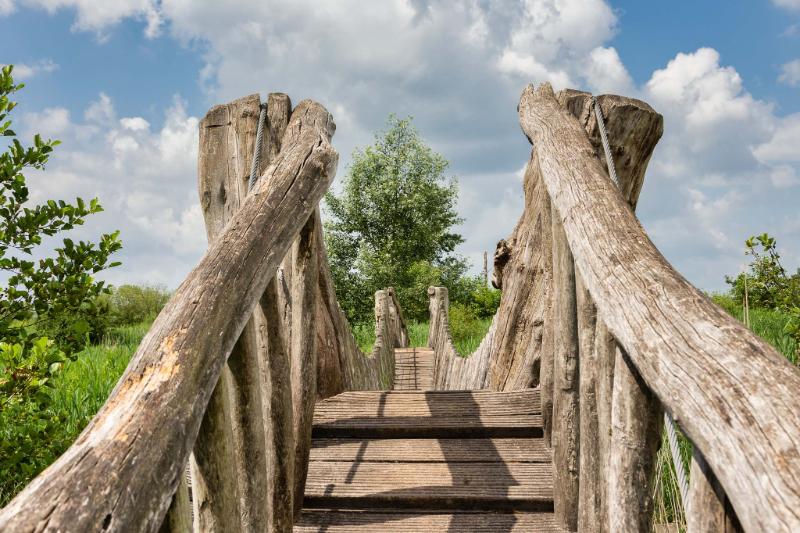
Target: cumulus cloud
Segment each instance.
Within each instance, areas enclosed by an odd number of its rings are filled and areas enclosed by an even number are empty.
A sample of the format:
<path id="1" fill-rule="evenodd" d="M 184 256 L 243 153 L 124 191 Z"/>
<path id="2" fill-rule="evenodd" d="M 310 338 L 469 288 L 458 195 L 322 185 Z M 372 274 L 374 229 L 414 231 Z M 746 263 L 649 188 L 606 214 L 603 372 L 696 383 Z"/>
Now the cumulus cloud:
<path id="1" fill-rule="evenodd" d="M 126 16 L 148 21 L 149 35 L 165 27 L 176 40 L 203 55 L 204 64 L 197 76 L 210 101 L 221 102 L 257 91 L 285 91 L 296 100 L 313 97 L 331 109 L 339 125 L 334 143 L 342 154 L 339 175 L 344 175 L 351 150 L 373 141 L 371 132 L 381 129 L 389 112 L 412 116 L 425 139 L 452 162 L 451 172 L 459 177 L 461 193 L 459 211 L 467 219 L 461 230 L 468 240 L 460 251 L 480 266 L 482 253 L 510 232 L 522 207 L 520 171 L 531 149 L 517 127 L 516 107 L 521 89 L 529 82 L 551 81 L 555 86 L 628 94 L 643 98 L 665 116 L 665 133 L 653 158 L 638 210 L 645 226 L 667 257 L 699 287 L 720 288 L 724 274 L 734 272 L 742 262 L 741 242 L 751 233 L 775 229 L 787 257 L 799 257 L 800 228 L 787 219 L 794 211 L 800 165 L 790 143 L 798 137 L 796 117 L 779 117 L 774 106 L 751 95 L 735 67 L 724 63 L 715 49 L 684 50 L 654 72 L 646 83 L 636 86 L 611 41 L 617 30 L 618 16 L 605 0 L 519 0 L 514 2 L 393 0 L 378 3 L 347 0 L 337 2 L 237 0 L 198 3 L 190 0 L 123 0 L 108 4 L 86 0 L 19 0 L 51 10 L 70 7 L 76 10 L 75 29 L 102 34 Z M 195 199 L 196 119 L 187 116 L 180 101 L 173 102 L 160 128 L 139 117 L 117 117 L 110 96 L 101 94 L 77 121 L 59 107 L 31 114 L 30 121 L 70 140 L 50 167 L 58 178 L 48 181 L 49 192 L 93 191 L 116 210 L 128 240 L 132 276 L 161 276 L 160 261 L 179 269 L 170 279 L 180 280 L 204 247 L 201 217 Z M 791 8 L 797 0 L 776 0 L 776 4 Z"/>
<path id="2" fill-rule="evenodd" d="M 782 65 L 781 69 L 781 73 L 778 78 L 778 81 L 787 85 L 794 87 L 800 86 L 800 59 L 796 59 Z"/>
<path id="3" fill-rule="evenodd" d="M 58 69 L 58 65 L 50 59 L 44 59 L 31 63 L 18 63 L 14 64 L 14 70 L 13 75 L 16 80 L 21 81 L 29 79 L 39 74 L 46 73 L 50 73 Z M 2 3 L 0 3 L 0 14 L 2 14 Z"/>
<path id="4" fill-rule="evenodd" d="M 800 10 L 800 0 L 772 0 L 773 4 L 779 7 L 785 8 L 791 10 Z"/>
<path id="5" fill-rule="evenodd" d="M 107 37 L 108 28 L 115 25 L 124 19 L 131 17 L 145 21 L 146 25 L 144 32 L 147 38 L 158 36 L 162 22 L 157 0 L 17 0 L 16 4 L 42 9 L 50 13 L 63 9 L 73 9 L 76 14 L 73 30 L 95 32 L 101 40 Z M 7 14 L 15 10 L 15 0 L 0 0 L 0 15 Z"/>
<path id="6" fill-rule="evenodd" d="M 793 254 L 797 253 L 795 242 L 780 230 L 792 208 L 791 195 L 785 189 L 798 186 L 796 145 L 798 121 L 795 117 L 778 118 L 771 104 L 754 98 L 744 87 L 741 77 L 733 67 L 720 64 L 719 52 L 708 47 L 689 53 L 680 53 L 663 68 L 656 70 L 642 89 L 642 97 L 665 116 L 665 133 L 652 159 L 639 211 L 645 225 L 666 256 L 674 261 L 685 275 L 703 287 L 722 288 L 723 274 L 733 274 L 742 259 L 742 243 L 747 236 L 762 231 L 777 232 L 780 245 Z"/>
<path id="7" fill-rule="evenodd" d="M 51 198 L 62 199 L 99 197 L 106 212 L 89 218 L 85 227 L 76 230 L 81 238 L 96 238 L 100 233 L 120 228 L 124 247 L 119 257 L 124 267 L 107 272 L 111 281 L 163 283 L 175 287 L 206 248 L 205 230 L 196 192 L 196 168 L 198 119 L 187 115 L 184 102 L 177 96 L 165 113 L 163 125 L 155 129 L 142 117 L 118 117 L 111 98 L 103 93 L 85 109 L 82 120 L 74 120 L 67 109 L 51 108 L 24 115 L 21 122 L 27 137 L 38 131 L 47 137 L 60 138 L 64 141 L 56 150 L 45 172 L 31 172 L 29 178 L 33 202 L 40 202 Z"/>

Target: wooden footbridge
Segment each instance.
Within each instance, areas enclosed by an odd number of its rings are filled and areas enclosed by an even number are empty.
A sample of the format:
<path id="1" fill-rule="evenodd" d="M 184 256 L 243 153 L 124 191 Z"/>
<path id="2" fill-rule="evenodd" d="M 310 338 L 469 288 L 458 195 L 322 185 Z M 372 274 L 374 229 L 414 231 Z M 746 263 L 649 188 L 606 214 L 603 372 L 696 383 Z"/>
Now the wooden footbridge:
<path id="1" fill-rule="evenodd" d="M 199 189 L 210 244 L 207 252 L 155 321 L 109 399 L 70 449 L 0 511 L 0 532 L 75 531 L 376 531 L 539 531 L 636 532 L 652 530 L 653 485 L 664 417 L 674 420 L 693 445 L 690 481 L 684 502 L 689 531 L 800 531 L 800 371 L 679 276 L 653 245 L 633 215 L 648 161 L 662 132 L 662 117 L 640 100 L 565 90 L 556 95 L 548 85 L 525 88 L 519 106 L 520 125 L 533 146 L 524 181 L 525 208 L 515 229 L 495 252 L 493 282 L 502 289 L 501 305 L 481 346 L 467 358 L 456 353 L 449 331 L 447 290 L 431 287 L 428 349 L 410 349 L 401 309 L 391 288 L 375 294 L 376 341 L 370 354 L 361 353 L 335 297 L 322 237 L 318 203 L 334 177 L 338 156 L 329 143 L 336 127 L 324 107 L 306 99 L 293 109 L 287 96 L 274 92 L 263 106 L 257 94 L 210 109 L 200 126 Z"/>

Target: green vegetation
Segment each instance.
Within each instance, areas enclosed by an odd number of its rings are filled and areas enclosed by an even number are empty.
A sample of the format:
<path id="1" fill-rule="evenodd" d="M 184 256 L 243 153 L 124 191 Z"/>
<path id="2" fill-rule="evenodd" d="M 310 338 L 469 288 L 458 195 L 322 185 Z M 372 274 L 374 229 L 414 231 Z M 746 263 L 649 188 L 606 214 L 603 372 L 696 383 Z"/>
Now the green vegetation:
<path id="1" fill-rule="evenodd" d="M 434 285 L 448 287 L 451 301 L 474 305 L 480 315 L 499 298 L 499 293 L 485 287 L 483 280 L 466 275 L 467 261 L 453 251 L 464 239 L 452 229 L 461 221 L 456 212 L 457 186 L 454 179 L 445 176 L 449 162 L 427 147 L 409 119 L 390 116 L 386 131 L 376 135 L 374 145 L 355 152 L 340 195 L 329 193 L 325 200 L 329 218 L 325 225 L 326 246 L 338 299 L 351 324 L 364 324 L 367 328 L 372 317 L 374 292 L 385 287 L 394 287 L 407 318 L 418 321 L 427 319 L 427 288 Z"/>
<path id="2" fill-rule="evenodd" d="M 43 140 L 38 134 L 34 136 L 32 146 L 25 147 L 11 128 L 10 114 L 17 105 L 10 98 L 25 86 L 13 81 L 13 67 L 9 65 L 0 70 L 0 135 L 6 138 L 5 152 L 0 153 L 0 268 L 6 281 L 0 292 L 0 454 L 0 503 L 4 501 L 53 460 L 74 435 L 65 434 L 62 413 L 53 411 L 55 382 L 63 365 L 77 358 L 81 350 L 92 340 L 98 340 L 106 326 L 107 307 L 103 299 L 110 289 L 93 275 L 120 263 L 109 262 L 110 256 L 122 247 L 117 232 L 101 235 L 98 243 L 76 242 L 63 236 L 60 245 L 50 252 L 41 246 L 45 239 L 58 236 L 84 223 L 87 216 L 103 211 L 96 198 L 86 202 L 78 197 L 73 204 L 62 201 L 49 200 L 39 205 L 31 204 L 24 171 L 42 171 L 59 141 Z"/>
<path id="3" fill-rule="evenodd" d="M 468 306 L 455 305 L 450 308 L 450 328 L 455 348 L 460 355 L 465 356 L 472 354 L 479 345 L 488 331 L 491 324 L 491 318 L 478 318 Z M 357 342 L 361 350 L 365 353 L 370 353 L 375 340 L 374 323 L 365 323 L 354 326 L 353 331 Z M 409 346 L 414 347 L 422 347 L 427 346 L 429 322 L 410 321 L 407 325 L 409 337 Z"/>
<path id="4" fill-rule="evenodd" d="M 45 406 L 38 414 L 37 419 L 45 421 L 36 431 L 23 431 L 19 424 L 0 424 L 0 441 L 10 447 L 3 461 L 15 461 L 18 466 L 13 475 L 0 477 L 0 506 L 5 505 L 19 490 L 67 449 L 104 403 L 119 379 L 144 335 L 150 326 L 150 321 L 137 324 L 111 328 L 100 344 L 88 347 L 76 355 L 75 359 L 65 362 L 62 368 L 52 378 L 46 391 L 48 398 Z"/>

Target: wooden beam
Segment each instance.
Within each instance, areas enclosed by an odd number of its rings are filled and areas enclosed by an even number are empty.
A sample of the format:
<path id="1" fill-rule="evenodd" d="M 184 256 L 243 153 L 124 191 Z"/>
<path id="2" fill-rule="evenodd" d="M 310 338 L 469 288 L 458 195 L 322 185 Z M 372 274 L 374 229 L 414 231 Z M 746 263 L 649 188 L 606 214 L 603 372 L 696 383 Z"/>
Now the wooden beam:
<path id="1" fill-rule="evenodd" d="M 661 441 L 662 413 L 659 401 L 643 382 L 622 350 L 617 347 L 612 401 L 611 446 L 607 495 L 608 515 L 610 531 L 649 533 L 652 528 L 654 478 L 656 470 L 658 448 Z"/>
<path id="2" fill-rule="evenodd" d="M 232 531 L 262 530 L 266 528 L 268 503 L 267 474 L 268 470 L 262 397 L 265 386 L 262 368 L 266 347 L 262 334 L 265 318 L 258 308 L 246 325 L 223 370 L 207 410 L 195 445 L 194 498 L 198 503 L 197 527 L 204 532 L 225 529 Z M 260 108 L 259 95 L 252 95 L 227 104 L 212 108 L 200 124 L 198 178 L 200 195 L 209 243 L 214 243 L 221 235 L 225 226 L 239 209 L 248 193 L 248 183 L 254 150 L 264 148 L 255 146 Z M 262 158 L 262 169 L 268 165 L 268 158 Z"/>
<path id="3" fill-rule="evenodd" d="M 552 227 L 553 259 L 554 355 L 553 372 L 553 414 L 552 437 L 554 472 L 554 505 L 556 522 L 566 529 L 573 531 L 577 530 L 579 489 L 579 352 L 575 272 L 573 258 L 558 214 L 554 210 Z"/>
<path id="4" fill-rule="evenodd" d="M 554 205 L 560 215 L 574 259 L 600 314 L 646 385 L 679 421 L 688 438 L 700 449 L 730 499 L 744 529 L 774 531 L 800 529 L 800 410 L 789 400 L 800 387 L 800 372 L 770 345 L 753 334 L 686 281 L 666 261 L 650 241 L 614 184 L 609 181 L 579 122 L 559 105 L 549 85 L 535 89 L 530 85 L 523 93 L 519 107 L 521 126 L 537 151 L 543 176 Z"/>
<path id="5" fill-rule="evenodd" d="M 294 412 L 294 506 L 295 516 L 299 516 L 302 504 L 310 450 L 314 408 L 317 397 L 316 389 L 317 379 L 317 362 L 315 326 L 316 298 L 318 287 L 317 273 L 318 269 L 316 243 L 316 225 L 321 224 L 318 208 L 312 214 L 302 229 L 294 245 L 292 255 L 292 324 L 291 365 L 292 401 Z"/>
<path id="6" fill-rule="evenodd" d="M 703 457 L 698 451 L 694 448 L 690 476 L 690 482 L 688 502 L 685 502 L 686 508 L 687 529 L 693 533 L 741 533 L 742 529 L 731 506 L 722 488 Z"/>
<path id="7" fill-rule="evenodd" d="M 602 459 L 599 447 L 599 431 L 596 394 L 597 354 L 595 350 L 595 337 L 597 317 L 595 306 L 580 276 L 576 274 L 577 314 L 577 324 L 580 356 L 579 365 L 579 468 L 580 478 L 578 512 L 578 531 L 597 531 L 601 518 L 600 485 L 606 481 L 599 477 L 599 463 Z"/>
<path id="8" fill-rule="evenodd" d="M 263 292 L 298 231 L 313 212 L 333 178 L 338 157 L 328 142 L 335 128 L 330 114 L 319 104 L 303 100 L 293 112 L 281 152 L 239 210 L 160 313 L 107 402 L 68 450 L 0 511 L 0 531 L 54 530 L 87 531 L 117 530 L 156 531 L 162 522 L 200 428 L 202 417 L 224 365 Z M 80 497 L 75 497 L 75 487 L 80 487 Z"/>

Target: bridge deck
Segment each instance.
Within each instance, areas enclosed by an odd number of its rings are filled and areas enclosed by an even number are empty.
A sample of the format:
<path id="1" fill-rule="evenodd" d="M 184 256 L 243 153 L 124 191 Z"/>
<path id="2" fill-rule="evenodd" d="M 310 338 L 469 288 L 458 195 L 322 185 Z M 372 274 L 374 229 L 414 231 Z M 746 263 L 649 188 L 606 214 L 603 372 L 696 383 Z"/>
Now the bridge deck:
<path id="1" fill-rule="evenodd" d="M 560 531 L 553 522 L 553 485 L 551 457 L 541 438 L 542 428 L 539 392 L 535 390 L 508 392 L 470 391 L 395 391 L 346 392 L 318 403 L 315 412 L 312 447 L 302 515 L 295 528 L 295 532 L 398 531 L 452 531 L 467 532 Z M 419 375 L 412 380 L 404 376 L 401 388 L 420 382 Z M 415 358 L 414 351 L 406 351 L 406 356 L 412 366 Z"/>

